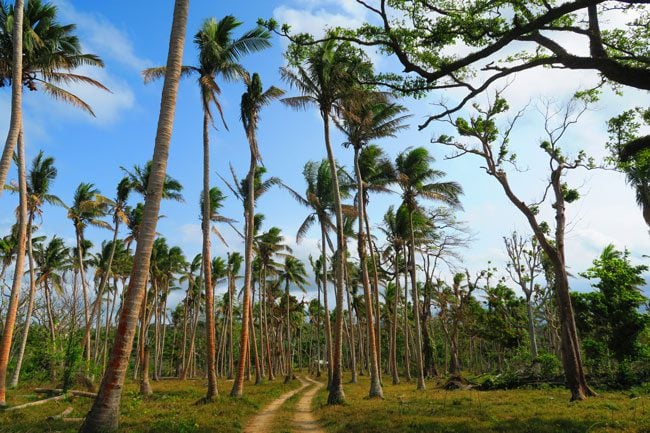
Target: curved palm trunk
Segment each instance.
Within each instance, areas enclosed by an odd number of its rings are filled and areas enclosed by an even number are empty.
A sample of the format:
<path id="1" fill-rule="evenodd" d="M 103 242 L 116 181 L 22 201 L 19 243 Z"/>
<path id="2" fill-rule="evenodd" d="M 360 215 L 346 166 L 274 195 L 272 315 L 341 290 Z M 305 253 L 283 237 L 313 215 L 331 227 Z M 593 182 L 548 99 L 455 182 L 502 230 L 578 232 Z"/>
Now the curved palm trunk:
<path id="1" fill-rule="evenodd" d="M 207 375 L 208 383 L 206 396 L 206 400 L 211 400 L 218 394 L 215 361 L 215 336 L 214 313 L 214 303 L 212 285 L 212 279 L 210 249 L 210 223 L 211 219 L 210 210 L 210 188 L 209 121 L 208 113 L 204 109 L 203 118 L 203 198 L 202 221 L 202 233 L 203 237 L 202 244 L 203 273 L 205 290 L 206 339 Z"/>
<path id="2" fill-rule="evenodd" d="M 415 330 L 415 344 L 416 348 L 415 352 L 418 371 L 417 386 L 418 390 L 425 390 L 424 373 L 424 369 L 422 351 L 422 336 L 420 314 L 419 297 L 416 278 L 415 249 L 415 241 L 413 223 L 413 210 L 409 214 L 410 244 L 409 252 L 410 256 L 410 268 L 413 303 Z"/>
<path id="3" fill-rule="evenodd" d="M 345 240 L 343 228 L 343 218 L 337 169 L 336 162 L 331 146 L 330 140 L 329 119 L 329 112 L 325 110 L 321 110 L 321 115 L 323 120 L 324 134 L 325 142 L 332 180 L 336 221 L 337 252 L 336 256 L 337 264 L 335 268 L 336 317 L 335 322 L 333 356 L 332 379 L 329 390 L 328 401 L 329 405 L 341 404 L 345 402 L 345 397 L 342 385 L 342 354 L 343 332 L 343 290 L 343 280 L 345 249 Z"/>
<path id="4" fill-rule="evenodd" d="M 107 370 L 104 375 L 98 394 L 90 411 L 80 429 L 81 433 L 97 433 L 117 430 L 119 422 L 119 410 L 121 395 L 136 328 L 137 318 L 142 302 L 149 269 L 151 253 L 154 241 L 164 181 L 175 112 L 176 98 L 180 76 L 189 4 L 189 0 L 176 0 L 174 10 L 166 72 L 161 101 L 161 106 L 153 157 L 153 167 L 149 180 L 149 185 L 144 210 L 129 287 L 124 297 L 120 319 Z"/>
<path id="5" fill-rule="evenodd" d="M 25 160 L 24 139 L 21 127 L 18 137 L 18 166 L 19 188 L 19 222 L 18 239 L 16 255 L 16 262 L 10 298 L 2 335 L 0 342 L 0 407 L 6 406 L 6 378 L 12 342 L 16 316 L 19 302 L 20 289 L 23 276 L 23 271 L 26 252 L 27 223 L 27 199 L 25 165 Z"/>
<path id="6" fill-rule="evenodd" d="M 365 220 L 365 196 L 362 177 L 359 165 L 359 148 L 355 146 L 354 162 L 357 181 L 358 225 L 358 253 L 360 266 L 362 274 L 362 280 L 366 310 L 366 316 L 368 340 L 371 382 L 369 393 L 369 397 L 383 397 L 383 393 L 379 373 L 378 353 L 373 314 L 373 301 L 370 286 L 367 264 L 366 245 L 367 241 L 365 237 L 364 224 Z"/>
<path id="7" fill-rule="evenodd" d="M 11 164 L 12 157 L 22 129 L 22 94 L 23 60 L 23 32 L 24 0 L 15 0 L 14 7 L 14 21 L 12 30 L 13 44 L 12 67 L 12 83 L 11 114 L 9 128 L 5 145 L 0 162 L 0 185 L 4 186 L 6 181 Z M 0 196 L 2 196 L 4 187 L 0 188 Z"/>
<path id="8" fill-rule="evenodd" d="M 245 209 L 246 226 L 245 229 L 245 264 L 242 313 L 242 323 L 240 343 L 240 351 L 237 371 L 231 392 L 231 397 L 241 397 L 243 390 L 244 373 L 245 367 L 245 362 L 249 352 L 249 331 L 251 319 L 252 304 L 251 299 L 251 290 L 253 254 L 254 218 L 255 201 L 254 180 L 257 159 L 251 146 L 250 163 L 247 181 L 248 194 L 246 198 Z M 256 383 L 258 383 L 259 369 L 259 365 L 256 352 Z"/>
<path id="9" fill-rule="evenodd" d="M 27 233 L 27 247 L 29 271 L 29 275 L 30 287 L 28 303 L 23 333 L 21 343 L 17 357 L 16 364 L 10 384 L 11 388 L 17 387 L 18 383 L 26 346 L 30 328 L 32 313 L 33 313 L 35 296 L 36 282 L 34 264 L 32 242 L 32 229 L 33 213 L 30 212 L 28 221 L 26 235 Z"/>

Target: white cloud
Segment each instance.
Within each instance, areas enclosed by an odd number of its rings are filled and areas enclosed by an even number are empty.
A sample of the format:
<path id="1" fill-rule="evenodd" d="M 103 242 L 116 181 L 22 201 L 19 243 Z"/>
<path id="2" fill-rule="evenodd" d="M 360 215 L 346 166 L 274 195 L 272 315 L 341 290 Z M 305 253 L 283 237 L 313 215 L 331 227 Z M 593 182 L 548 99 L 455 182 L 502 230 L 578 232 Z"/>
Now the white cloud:
<path id="1" fill-rule="evenodd" d="M 92 49 L 89 51 L 99 53 L 103 56 L 109 57 L 113 60 L 129 67 L 138 73 L 152 64 L 149 60 L 139 57 L 136 53 L 131 41 L 125 32 L 119 29 L 103 17 L 98 15 L 80 11 L 75 8 L 71 3 L 66 0 L 55 0 L 63 21 L 67 21 L 75 23 L 82 34 L 83 32 L 83 44 Z"/>

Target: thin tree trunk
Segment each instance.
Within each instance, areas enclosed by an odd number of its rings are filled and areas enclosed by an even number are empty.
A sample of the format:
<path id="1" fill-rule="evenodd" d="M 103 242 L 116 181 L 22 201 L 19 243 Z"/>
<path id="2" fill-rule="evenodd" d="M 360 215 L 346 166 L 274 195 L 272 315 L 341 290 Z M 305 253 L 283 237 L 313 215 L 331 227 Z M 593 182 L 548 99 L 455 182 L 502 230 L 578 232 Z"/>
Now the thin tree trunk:
<path id="1" fill-rule="evenodd" d="M 86 327 L 92 327 L 92 322 L 89 318 L 89 312 L 87 288 L 85 277 L 85 274 L 83 262 L 83 241 L 81 232 L 81 228 L 75 225 L 77 252 L 77 262 L 79 269 L 78 269 L 80 277 L 82 289 L 82 295 L 84 307 L 84 316 Z M 86 363 L 86 369 L 88 370 L 90 366 L 90 361 L 91 343 L 90 332 L 83 336 L 84 338 L 83 345 Z M 101 298 L 98 296 L 95 302 L 100 303 Z"/>
<path id="2" fill-rule="evenodd" d="M 343 217 L 337 167 L 330 141 L 329 118 L 329 113 L 325 110 L 321 110 L 321 115 L 323 120 L 324 134 L 325 142 L 332 180 L 336 221 L 337 253 L 335 256 L 338 263 L 335 267 L 336 318 L 334 334 L 332 381 L 329 388 L 328 405 L 335 405 L 345 403 L 345 396 L 342 385 L 342 357 L 343 331 L 343 296 L 344 286 L 343 276 L 345 261 L 345 240 L 343 224 Z"/>
<path id="3" fill-rule="evenodd" d="M 399 319 L 398 316 L 398 306 L 400 294 L 399 271 L 399 251 L 395 248 L 395 261 L 394 265 L 395 279 L 395 294 L 392 333 L 391 339 L 392 351 L 392 358 L 391 362 L 392 366 L 392 384 L 397 385 L 400 381 L 398 372 L 397 357 L 397 331 Z"/>
<path id="4" fill-rule="evenodd" d="M 383 398 L 383 393 L 379 373 L 378 354 L 374 320 L 373 303 L 367 265 L 366 245 L 367 241 L 365 237 L 364 225 L 365 219 L 365 195 L 362 176 L 359 165 L 359 148 L 355 147 L 354 163 L 357 182 L 358 226 L 358 250 L 359 262 L 362 274 L 362 282 L 366 307 L 366 315 L 369 355 L 369 365 L 371 380 L 369 395 L 372 398 L 376 397 Z"/>
<path id="5" fill-rule="evenodd" d="M 203 236 L 202 245 L 203 273 L 205 290 L 206 338 L 207 376 L 208 382 L 206 397 L 206 401 L 211 401 L 218 395 L 215 362 L 215 337 L 214 314 L 214 301 L 213 296 L 210 248 L 210 225 L 211 220 L 210 187 L 210 162 L 209 133 L 209 119 L 208 112 L 204 109 L 203 118 L 203 194 L 202 227 Z"/>
<path id="6" fill-rule="evenodd" d="M 112 350 L 108 368 L 103 378 L 97 397 L 80 430 L 81 433 L 97 433 L 117 430 L 119 423 L 119 411 L 121 395 L 134 337 L 138 313 L 140 309 L 149 272 L 150 258 L 154 240 L 166 170 L 169 146 L 172 132 L 178 86 L 181 69 L 189 4 L 189 0 L 176 0 L 175 3 L 166 72 L 161 101 L 161 106 L 153 158 L 153 167 L 149 180 L 149 184 L 133 267 L 128 289 L 124 299 L 115 341 Z"/>
<path id="7" fill-rule="evenodd" d="M 324 221 L 321 221 L 321 243 L 322 251 L 323 273 L 322 279 L 323 285 L 323 300 L 325 312 L 326 337 L 328 364 L 327 366 L 328 370 L 328 390 L 331 385 L 333 373 L 333 343 L 330 313 L 328 302 L 328 281 L 327 274 L 328 270 L 327 267 L 326 234 L 326 230 Z"/>
<path id="8" fill-rule="evenodd" d="M 350 362 L 351 378 L 350 383 L 357 383 L 358 379 L 357 375 L 358 371 L 357 364 L 357 357 L 355 344 L 356 340 L 355 329 L 353 321 L 353 307 L 351 302 L 350 287 L 349 275 L 346 262 L 343 272 L 344 276 L 346 297 L 347 298 L 348 316 L 349 342 Z"/>
<path id="9" fill-rule="evenodd" d="M 240 397 L 243 392 L 243 387 L 245 360 L 249 354 L 249 322 L 252 322 L 251 315 L 252 308 L 251 293 L 251 285 L 253 269 L 253 250 L 255 195 L 255 189 L 254 182 L 257 159 L 253 149 L 254 139 L 251 135 L 251 131 L 247 131 L 249 136 L 250 148 L 250 161 L 249 170 L 247 178 L 247 191 L 246 202 L 244 206 L 246 223 L 245 224 L 245 262 L 244 281 L 242 307 L 242 324 L 240 342 L 240 351 L 237 371 L 231 392 L 231 397 Z"/>
<path id="10" fill-rule="evenodd" d="M 229 301 L 228 310 L 228 368 L 227 379 L 233 379 L 234 369 L 234 343 L 233 326 L 234 292 L 235 288 L 234 279 L 235 277 L 230 270 L 229 272 L 228 285 L 228 297 Z"/>
<path id="11" fill-rule="evenodd" d="M 19 117 L 18 152 L 19 203 L 19 213 L 18 211 L 19 224 L 16 254 L 16 262 L 8 309 L 0 342 L 0 407 L 6 406 L 6 377 L 12 343 L 16 317 L 19 303 L 20 290 L 23 277 L 23 272 L 26 249 L 27 228 L 28 224 L 27 209 L 27 195 L 25 165 L 25 160 L 24 137 Z M 22 1 L 21 4 L 16 6 L 22 8 Z"/>
<path id="12" fill-rule="evenodd" d="M 285 384 L 289 383 L 292 379 L 293 372 L 292 371 L 292 365 L 293 361 L 292 352 L 291 326 L 290 315 L 290 299 L 289 284 L 289 280 L 286 280 L 285 288 L 286 304 L 286 316 L 287 346 L 286 359 L 287 365 L 286 374 L 284 382 Z"/>
<path id="13" fill-rule="evenodd" d="M 24 0 L 15 0 L 14 5 L 14 11 L 12 35 L 13 41 L 12 64 L 12 79 L 11 114 L 9 128 L 5 145 L 0 162 L 0 186 L 0 197 L 2 195 L 7 178 L 15 148 L 18 142 L 22 127 L 22 94 L 23 72 L 23 32 Z M 4 396 L 0 395 L 0 404 L 4 404 Z M 0 358 L 0 372 L 2 369 L 2 361 Z M 5 354 L 0 351 L 0 357 Z M 5 393 L 3 388 L 0 393 Z"/>
<path id="14" fill-rule="evenodd" d="M 405 372 L 406 379 L 409 383 L 411 381 L 410 360 L 409 337 L 408 309 L 408 273 L 405 269 L 404 276 L 404 310 L 403 314 L 404 340 L 405 350 L 404 354 Z M 403 253 L 404 261 L 407 261 L 406 247 L 403 245 Z"/>
<path id="15" fill-rule="evenodd" d="M 23 333 L 21 343 L 17 357 L 16 364 L 10 384 L 11 388 L 17 387 L 18 383 L 28 337 L 29 333 L 32 315 L 34 307 L 36 283 L 34 264 L 32 242 L 32 229 L 33 213 L 30 212 L 26 232 L 26 236 L 29 270 L 29 277 L 30 287 L 28 303 Z"/>
<path id="16" fill-rule="evenodd" d="M 415 243 L 413 223 L 413 211 L 409 211 L 409 218 L 410 240 L 410 246 L 409 250 L 410 256 L 410 265 L 411 281 L 413 301 L 413 305 L 415 328 L 415 344 L 416 348 L 415 352 L 416 358 L 416 364 L 418 369 L 417 388 L 419 390 L 425 390 L 424 371 L 422 349 L 422 333 L 421 328 L 419 298 L 416 276 L 415 249 Z"/>

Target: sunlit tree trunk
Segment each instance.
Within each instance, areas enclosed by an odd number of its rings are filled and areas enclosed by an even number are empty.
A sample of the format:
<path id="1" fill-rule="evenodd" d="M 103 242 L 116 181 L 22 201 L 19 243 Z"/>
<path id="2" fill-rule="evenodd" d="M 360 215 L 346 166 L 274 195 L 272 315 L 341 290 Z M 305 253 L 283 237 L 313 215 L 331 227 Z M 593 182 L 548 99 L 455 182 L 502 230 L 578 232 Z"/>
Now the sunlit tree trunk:
<path id="1" fill-rule="evenodd" d="M 161 106 L 153 158 L 153 168 L 150 176 L 142 223 L 140 229 L 129 288 L 124 297 L 120 319 L 107 370 L 104 375 L 98 394 L 90 411 L 80 429 L 81 433 L 97 433 L 117 430 L 119 422 L 119 406 L 127 367 L 132 348 L 138 314 L 141 306 L 149 270 L 150 260 L 156 229 L 173 125 L 177 93 L 181 69 L 189 4 L 189 0 L 176 0 L 175 4 L 165 78 L 161 101 Z"/>
<path id="2" fill-rule="evenodd" d="M 18 167 L 19 189 L 19 210 L 18 215 L 19 223 L 17 241 L 15 268 L 9 303 L 3 331 L 0 341 L 0 407 L 6 406 L 6 381 L 7 371 L 12 343 L 16 317 L 18 308 L 21 284 L 23 277 L 23 271 L 26 252 L 26 242 L 28 221 L 27 212 L 27 191 L 26 182 L 24 138 L 21 126 L 18 138 Z"/>
<path id="3" fill-rule="evenodd" d="M 27 238 L 26 240 L 28 257 L 29 273 L 29 282 L 30 286 L 28 302 L 23 332 L 21 342 L 16 361 L 16 364 L 10 384 L 11 388 L 16 387 L 18 383 L 30 328 L 32 315 L 34 307 L 36 283 L 33 254 L 32 241 L 32 229 L 33 213 L 30 212 L 28 219 L 26 234 Z"/>

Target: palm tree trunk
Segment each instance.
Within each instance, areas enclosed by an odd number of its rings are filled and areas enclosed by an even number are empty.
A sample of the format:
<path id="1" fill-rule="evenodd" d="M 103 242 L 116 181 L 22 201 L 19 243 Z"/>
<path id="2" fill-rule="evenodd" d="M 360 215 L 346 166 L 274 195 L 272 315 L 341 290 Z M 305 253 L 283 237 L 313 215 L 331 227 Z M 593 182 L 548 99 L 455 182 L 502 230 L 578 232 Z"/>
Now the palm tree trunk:
<path id="1" fill-rule="evenodd" d="M 328 301 L 327 255 L 326 233 L 325 222 L 321 220 L 321 245 L 322 251 L 323 273 L 322 279 L 323 287 L 323 300 L 325 312 L 326 338 L 328 362 L 327 369 L 328 367 L 328 390 L 331 385 L 333 376 L 333 343 L 331 323 L 330 313 Z"/>
<path id="2" fill-rule="evenodd" d="M 345 240 L 343 222 L 343 217 L 336 161 L 333 153 L 330 141 L 329 118 L 329 112 L 325 110 L 321 110 L 321 114 L 323 121 L 324 134 L 325 142 L 332 180 L 336 221 L 337 252 L 336 256 L 337 264 L 335 271 L 336 313 L 336 320 L 334 334 L 332 381 L 329 389 L 328 404 L 331 405 L 343 404 L 345 401 L 345 396 L 342 385 L 342 357 L 343 331 L 343 301 L 344 282 L 343 275 L 345 263 Z"/>
<path id="3" fill-rule="evenodd" d="M 378 353 L 373 314 L 373 303 L 367 266 L 366 245 L 367 241 L 365 237 L 364 225 L 365 219 L 365 195 L 362 177 L 359 164 L 359 148 L 355 146 L 354 164 L 357 181 L 358 225 L 358 250 L 359 262 L 362 274 L 362 280 L 366 310 L 366 315 L 370 368 L 371 383 L 369 393 L 369 397 L 383 397 L 383 393 L 379 373 Z"/>
<path id="4" fill-rule="evenodd" d="M 346 263 L 343 271 L 344 277 L 348 311 L 348 321 L 349 343 L 350 362 L 351 378 L 350 383 L 357 383 L 358 379 L 357 356 L 355 344 L 356 342 L 355 327 L 353 321 L 353 306 L 351 300 L 349 275 L 347 265 Z"/>
<path id="5" fill-rule="evenodd" d="M 391 356 L 391 365 L 392 381 L 393 385 L 397 385 L 400 381 L 398 372 L 397 357 L 397 331 L 399 319 L 398 316 L 398 306 L 400 293 L 399 262 L 399 251 L 395 249 L 394 269 L 395 275 L 395 296 L 394 303 L 391 342 L 392 351 Z"/>
<path id="6" fill-rule="evenodd" d="M 151 253 L 155 236 L 162 192 L 166 171 L 167 160 L 173 125 L 177 93 L 181 69 L 189 4 L 189 0 L 175 0 L 174 11 L 165 78 L 161 101 L 161 106 L 153 158 L 153 168 L 149 179 L 149 183 L 131 277 L 129 281 L 129 288 L 124 298 L 120 319 L 107 370 L 104 375 L 98 394 L 90 411 L 80 429 L 80 433 L 97 433 L 117 430 L 119 422 L 119 410 L 121 395 L 136 328 L 137 318 L 142 302 L 149 269 Z"/>
<path id="7" fill-rule="evenodd" d="M 235 287 L 234 280 L 235 276 L 229 270 L 228 285 L 228 300 L 229 298 L 228 307 L 228 368 L 227 379 L 233 379 L 234 369 L 234 344 L 233 325 L 234 293 Z"/>
<path id="8" fill-rule="evenodd" d="M 316 320 L 317 324 L 316 339 L 316 355 L 317 359 L 316 366 L 316 377 L 320 377 L 321 375 L 321 320 L 321 281 L 317 279 L 317 316 Z"/>
<path id="9" fill-rule="evenodd" d="M 290 298 L 289 285 L 289 281 L 287 278 L 285 286 L 286 308 L 286 320 L 287 342 L 287 347 L 286 358 L 287 366 L 285 380 L 284 382 L 285 384 L 290 382 L 293 374 L 292 369 L 293 360 L 292 351 L 291 324 L 290 317 Z"/>
<path id="10" fill-rule="evenodd" d="M 84 308 L 84 316 L 86 327 L 92 327 L 92 322 L 89 318 L 89 311 L 87 295 L 87 287 L 85 278 L 85 274 L 83 262 L 82 241 L 81 229 L 75 225 L 76 242 L 77 248 L 77 262 L 82 288 L 82 293 Z M 83 347 L 86 363 L 86 369 L 88 370 L 90 366 L 90 362 L 91 342 L 90 333 L 84 335 Z M 99 303 L 101 298 L 98 296 L 95 303 Z"/>
<path id="11" fill-rule="evenodd" d="M 19 303 L 19 298 L 25 258 L 28 220 L 27 213 L 27 195 L 25 165 L 25 160 L 24 137 L 19 117 L 18 151 L 19 203 L 19 210 L 18 214 L 19 220 L 18 241 L 16 251 L 16 262 L 10 298 L 2 335 L 0 342 L 0 407 L 6 406 L 6 377 L 12 343 L 16 317 Z"/>
<path id="12" fill-rule="evenodd" d="M 203 194 L 202 227 L 203 236 L 202 245 L 203 270 L 205 291 L 206 337 L 207 375 L 208 383 L 206 396 L 206 400 L 210 401 L 218 395 L 215 362 L 215 337 L 214 314 L 214 303 L 212 287 L 212 278 L 210 250 L 210 224 L 211 220 L 210 187 L 210 162 L 209 133 L 209 117 L 207 111 L 204 109 L 203 118 Z"/>
<path id="13" fill-rule="evenodd" d="M 260 360 L 255 329 L 253 318 L 253 307 L 252 302 L 249 303 L 250 315 L 250 332 L 252 336 L 252 343 L 254 355 L 254 361 L 256 376 L 255 380 L 255 384 L 258 385 L 261 383 L 263 375 L 262 364 Z M 254 299 L 254 291 L 252 291 L 251 300 Z"/>
<path id="14" fill-rule="evenodd" d="M 411 381 L 410 360 L 409 335 L 408 307 L 408 273 L 405 269 L 404 274 L 404 294 L 403 329 L 404 334 L 405 348 L 404 357 L 405 369 L 405 373 L 406 379 L 409 383 Z M 404 261 L 406 261 L 407 255 L 405 246 L 403 246 L 403 253 Z"/>
<path id="15" fill-rule="evenodd" d="M 270 347 L 270 339 L 269 332 L 267 308 L 268 296 L 266 285 L 266 270 L 265 266 L 262 272 L 263 274 L 260 283 L 260 290 L 264 292 L 264 332 L 266 339 L 266 349 L 268 365 L 268 378 L 270 382 L 274 379 L 273 362 Z"/>
<path id="16" fill-rule="evenodd" d="M 11 114 L 9 128 L 5 145 L 0 162 L 0 185 L 5 186 L 15 147 L 18 142 L 22 127 L 22 94 L 23 72 L 23 32 L 24 0 L 15 0 L 14 5 L 14 19 L 12 32 L 13 42 L 12 65 L 12 83 Z M 0 189 L 0 196 L 2 196 L 4 186 Z M 4 402 L 4 397 L 0 397 L 0 403 Z M 0 370 L 1 368 L 2 360 L 0 360 Z M 4 355 L 1 351 L 0 355 Z"/>
<path id="17" fill-rule="evenodd" d="M 16 364 L 10 384 L 11 389 L 18 385 L 19 378 L 23 360 L 29 332 L 34 305 L 36 284 L 33 253 L 32 242 L 32 229 L 33 213 L 30 212 L 26 231 L 27 241 L 27 247 L 29 270 L 29 275 L 30 287 L 28 303 L 23 333 L 21 343 L 17 357 Z"/>
<path id="18" fill-rule="evenodd" d="M 249 130 L 249 141 L 251 141 L 250 164 L 247 179 L 247 191 L 246 202 L 244 207 L 246 223 L 245 224 L 245 261 L 242 314 L 242 324 L 240 342 L 240 351 L 237 371 L 231 392 L 231 397 L 240 397 L 243 392 L 244 369 L 246 357 L 249 355 L 249 322 L 251 322 L 252 301 L 251 300 L 251 284 L 252 278 L 254 222 L 255 199 L 254 180 L 255 175 L 257 158 L 253 151 Z"/>
<path id="19" fill-rule="evenodd" d="M 416 276 L 415 249 L 415 243 L 413 223 L 413 211 L 409 211 L 410 242 L 409 255 L 410 253 L 410 267 L 413 304 L 415 328 L 416 363 L 418 369 L 417 390 L 425 390 L 423 359 L 422 352 L 422 333 L 421 328 L 419 298 Z"/>

